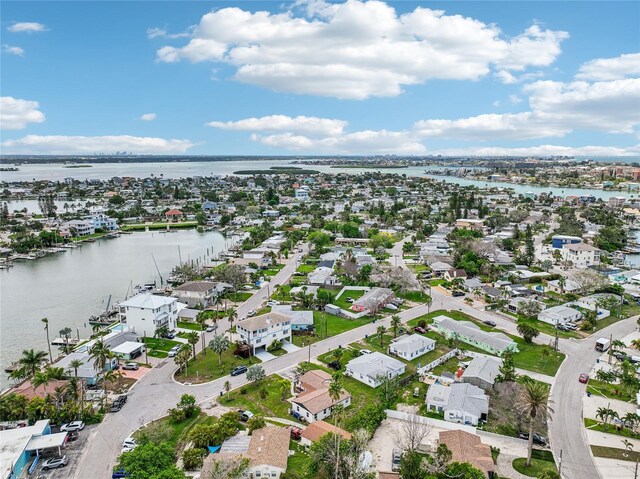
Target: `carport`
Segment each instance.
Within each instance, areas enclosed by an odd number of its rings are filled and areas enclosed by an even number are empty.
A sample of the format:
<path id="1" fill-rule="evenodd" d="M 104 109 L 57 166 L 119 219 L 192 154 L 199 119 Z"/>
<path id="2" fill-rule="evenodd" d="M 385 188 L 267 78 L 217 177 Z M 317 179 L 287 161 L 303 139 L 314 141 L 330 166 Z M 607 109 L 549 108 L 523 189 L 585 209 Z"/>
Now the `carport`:
<path id="1" fill-rule="evenodd" d="M 56 448 L 58 449 L 58 454 L 62 456 L 61 448 L 66 445 L 67 439 L 67 432 L 62 432 L 60 433 L 50 434 L 32 437 L 25 450 L 31 453 L 35 451 L 36 455 L 39 457 L 41 452 L 47 449 Z"/>
<path id="2" fill-rule="evenodd" d="M 143 343 L 131 341 L 127 341 L 111 349 L 112 352 L 123 359 L 127 360 L 131 360 L 136 358 L 141 355 L 145 348 L 145 344 Z"/>

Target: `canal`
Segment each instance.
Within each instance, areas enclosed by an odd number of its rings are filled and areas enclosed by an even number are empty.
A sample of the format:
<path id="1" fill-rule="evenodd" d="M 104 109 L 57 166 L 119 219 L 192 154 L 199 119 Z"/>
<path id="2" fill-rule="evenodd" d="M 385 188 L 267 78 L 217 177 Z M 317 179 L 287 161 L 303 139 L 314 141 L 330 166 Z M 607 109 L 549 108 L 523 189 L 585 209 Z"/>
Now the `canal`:
<path id="1" fill-rule="evenodd" d="M 0 357 L 0 391 L 11 385 L 4 368 L 20 357 L 22 350 L 31 348 L 47 350 L 46 338 L 41 318 L 48 317 L 51 339 L 59 336 L 58 332 L 65 327 L 72 328 L 74 338 L 78 333 L 81 338 L 88 338 L 92 330 L 88 322 L 89 317 L 104 312 L 111 294 L 112 304 L 131 294 L 130 286 L 152 281 L 159 283 L 158 272 L 154 263 L 154 258 L 165 281 L 173 267 L 181 261 L 193 260 L 208 261 L 231 245 L 231 241 L 218 232 L 198 232 L 194 230 L 182 230 L 171 233 L 139 232 L 113 239 L 104 239 L 36 260 L 16 262 L 14 267 L 8 270 L 0 270 L 0 345 L 2 353 Z M 58 348 L 53 347 L 54 357 Z"/>

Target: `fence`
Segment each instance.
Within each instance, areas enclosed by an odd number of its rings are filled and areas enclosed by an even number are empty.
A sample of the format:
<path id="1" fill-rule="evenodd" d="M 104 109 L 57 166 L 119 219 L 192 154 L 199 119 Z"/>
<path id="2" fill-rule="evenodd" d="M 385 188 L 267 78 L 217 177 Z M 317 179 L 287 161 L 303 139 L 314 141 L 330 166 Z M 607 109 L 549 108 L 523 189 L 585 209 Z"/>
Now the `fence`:
<path id="1" fill-rule="evenodd" d="M 460 353 L 460 350 L 456 348 L 441 356 L 435 360 L 428 364 L 422 367 L 417 370 L 418 374 L 422 375 L 428 372 L 434 368 L 442 364 L 453 357 Z"/>

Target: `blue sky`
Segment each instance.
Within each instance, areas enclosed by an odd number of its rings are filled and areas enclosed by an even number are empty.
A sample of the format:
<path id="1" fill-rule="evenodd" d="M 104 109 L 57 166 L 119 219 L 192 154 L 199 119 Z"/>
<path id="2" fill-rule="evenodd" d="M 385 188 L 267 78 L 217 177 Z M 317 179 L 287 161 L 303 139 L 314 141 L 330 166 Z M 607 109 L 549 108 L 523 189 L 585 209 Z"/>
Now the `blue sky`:
<path id="1" fill-rule="evenodd" d="M 640 8 L 638 2 L 384 2 L 301 0 L 297 2 L 2 2 L 2 52 L 0 121 L 3 153 L 112 153 L 116 151 L 156 154 L 458 154 L 567 154 L 606 155 L 640 154 Z"/>

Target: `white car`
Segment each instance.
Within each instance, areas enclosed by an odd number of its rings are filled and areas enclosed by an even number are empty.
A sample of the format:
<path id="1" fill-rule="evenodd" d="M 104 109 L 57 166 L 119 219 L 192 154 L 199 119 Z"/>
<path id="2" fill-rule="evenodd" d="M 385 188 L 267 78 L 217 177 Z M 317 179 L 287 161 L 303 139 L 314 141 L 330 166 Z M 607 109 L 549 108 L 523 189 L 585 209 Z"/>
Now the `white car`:
<path id="1" fill-rule="evenodd" d="M 268 307 L 272 307 L 280 304 L 280 302 L 276 300 L 271 300 L 266 303 L 266 304 Z"/>
<path id="2" fill-rule="evenodd" d="M 130 448 L 132 449 L 136 447 L 138 445 L 137 444 L 134 438 L 130 437 L 129 437 L 123 441 L 122 446 L 124 448 Z"/>
<path id="3" fill-rule="evenodd" d="M 66 455 L 61 457 L 50 458 L 43 462 L 42 469 L 44 471 L 57 468 L 66 466 L 68 463 L 68 459 Z"/>
<path id="4" fill-rule="evenodd" d="M 84 422 L 80 421 L 76 421 L 65 424 L 64 424 L 60 427 L 60 431 L 63 432 L 71 432 L 83 430 L 85 426 Z"/>
<path id="5" fill-rule="evenodd" d="M 179 351 L 181 347 L 182 346 L 174 346 L 168 353 L 168 357 L 175 357 Z"/>
<path id="6" fill-rule="evenodd" d="M 366 349 L 362 349 L 360 350 L 361 354 L 372 354 L 372 352 L 370 350 Z"/>

